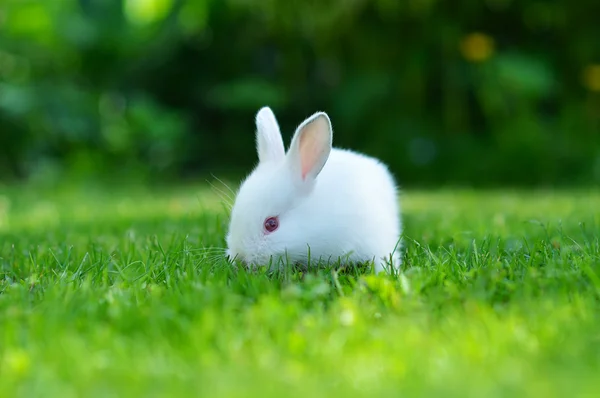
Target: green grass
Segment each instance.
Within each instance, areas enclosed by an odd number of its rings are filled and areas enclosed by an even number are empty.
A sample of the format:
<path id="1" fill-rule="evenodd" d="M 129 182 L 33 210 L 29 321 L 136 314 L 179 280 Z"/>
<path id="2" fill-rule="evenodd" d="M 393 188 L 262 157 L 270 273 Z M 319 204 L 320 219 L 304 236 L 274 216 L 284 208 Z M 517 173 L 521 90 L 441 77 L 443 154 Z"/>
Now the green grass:
<path id="1" fill-rule="evenodd" d="M 600 389 L 600 304 L 600 192 L 474 192 L 468 191 L 404 192 L 403 200 L 406 228 L 406 251 L 403 278 L 395 279 L 352 272 L 325 270 L 302 275 L 290 271 L 272 275 L 234 271 L 208 247 L 223 247 L 227 216 L 215 195 L 205 187 L 174 190 L 58 190 L 46 193 L 24 188 L 4 189 L 0 202 L 0 395 L 8 397 L 95 397 L 258 396 L 262 397 L 353 396 L 443 396 L 472 397 L 517 396 L 561 397 L 594 396 Z"/>

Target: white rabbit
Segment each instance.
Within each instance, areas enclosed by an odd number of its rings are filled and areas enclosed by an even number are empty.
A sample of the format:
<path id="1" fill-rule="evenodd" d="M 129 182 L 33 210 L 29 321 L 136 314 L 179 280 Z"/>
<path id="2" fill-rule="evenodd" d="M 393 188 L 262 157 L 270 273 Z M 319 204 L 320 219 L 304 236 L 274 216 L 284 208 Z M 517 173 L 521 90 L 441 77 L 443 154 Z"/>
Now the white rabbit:
<path id="1" fill-rule="evenodd" d="M 332 148 L 332 129 L 329 117 L 324 112 L 317 112 L 299 125 L 286 155 L 278 123 L 271 109 L 264 106 L 256 115 L 256 140 L 259 163 L 241 185 L 232 209 L 227 241 L 227 254 L 230 259 L 237 259 L 248 265 L 260 265 L 294 263 L 307 265 L 325 262 L 357 263 L 374 261 L 376 273 L 387 269 L 389 261 L 396 269 L 400 264 L 400 234 L 402 226 L 395 182 L 387 167 L 376 159 L 348 150 Z"/>

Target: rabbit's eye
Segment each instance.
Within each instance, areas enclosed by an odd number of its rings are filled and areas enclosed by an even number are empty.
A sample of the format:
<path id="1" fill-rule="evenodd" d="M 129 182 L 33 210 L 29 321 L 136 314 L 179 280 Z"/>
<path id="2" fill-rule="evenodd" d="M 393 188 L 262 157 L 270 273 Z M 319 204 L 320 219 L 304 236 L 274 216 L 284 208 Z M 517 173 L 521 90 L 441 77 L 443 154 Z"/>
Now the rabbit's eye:
<path id="1" fill-rule="evenodd" d="M 268 217 L 264 222 L 264 227 L 266 231 L 270 233 L 274 231 L 278 228 L 279 224 L 279 221 L 277 217 Z"/>

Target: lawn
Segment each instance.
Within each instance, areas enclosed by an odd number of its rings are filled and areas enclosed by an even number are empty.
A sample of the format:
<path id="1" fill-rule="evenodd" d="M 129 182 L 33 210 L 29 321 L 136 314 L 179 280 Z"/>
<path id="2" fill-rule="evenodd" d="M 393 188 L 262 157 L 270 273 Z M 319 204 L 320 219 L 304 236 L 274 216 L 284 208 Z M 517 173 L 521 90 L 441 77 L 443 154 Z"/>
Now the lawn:
<path id="1" fill-rule="evenodd" d="M 497 396 L 558 397 L 595 396 L 600 390 L 600 191 L 523 192 L 450 190 L 427 192 L 407 191 L 402 194 L 406 241 L 405 262 L 401 278 L 379 277 L 354 270 L 326 270 L 304 274 L 288 271 L 273 275 L 232 270 L 220 256 L 228 217 L 217 195 L 205 186 L 172 189 L 60 189 L 2 188 L 0 199 L 0 395 L 8 397 L 113 397 L 246 396 L 271 397 L 422 396 L 493 397 Z"/>

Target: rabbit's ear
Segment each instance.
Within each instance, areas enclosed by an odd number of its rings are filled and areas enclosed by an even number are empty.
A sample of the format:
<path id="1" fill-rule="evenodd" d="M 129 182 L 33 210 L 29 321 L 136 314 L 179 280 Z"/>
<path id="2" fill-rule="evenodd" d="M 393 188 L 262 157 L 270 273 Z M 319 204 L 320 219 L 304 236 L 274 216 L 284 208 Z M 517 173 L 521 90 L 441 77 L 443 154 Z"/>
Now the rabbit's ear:
<path id="1" fill-rule="evenodd" d="M 285 155 L 285 151 L 279 126 L 272 110 L 268 107 L 262 107 L 256 115 L 256 141 L 257 151 L 260 163 L 273 161 L 277 161 L 283 159 Z"/>
<path id="2" fill-rule="evenodd" d="M 303 182 L 312 182 L 322 170 L 330 154 L 332 146 L 332 131 L 330 119 L 325 112 L 317 112 L 305 120 L 297 129 L 291 143 L 287 156 L 288 165 L 293 175 L 299 178 Z"/>

